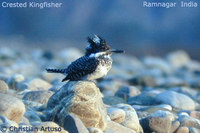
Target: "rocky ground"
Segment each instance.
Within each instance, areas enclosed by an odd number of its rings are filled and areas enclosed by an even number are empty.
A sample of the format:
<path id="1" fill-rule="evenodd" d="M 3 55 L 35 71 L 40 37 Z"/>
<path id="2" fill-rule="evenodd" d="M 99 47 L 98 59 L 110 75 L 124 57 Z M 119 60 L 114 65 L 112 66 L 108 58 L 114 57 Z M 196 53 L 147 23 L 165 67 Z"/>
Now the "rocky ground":
<path id="1" fill-rule="evenodd" d="M 64 75 L 54 74 L 49 74 L 45 72 L 45 67 L 49 67 L 61 68 L 65 67 L 72 61 L 83 55 L 83 53 L 75 48 L 70 48 L 54 53 L 46 51 L 34 50 L 28 53 L 24 53 L 6 48 L 0 48 L 0 132 L 23 133 L 26 131 L 37 133 L 47 133 L 52 131 L 55 133 L 61 132 L 66 133 L 149 133 L 153 132 L 160 133 L 200 133 L 200 127 L 200 62 L 192 60 L 186 52 L 182 51 L 177 51 L 169 54 L 164 57 L 145 57 L 140 59 L 126 55 L 119 55 L 113 56 L 114 61 L 112 69 L 106 77 L 95 82 L 89 81 L 66 82 L 64 83 L 60 82 Z"/>

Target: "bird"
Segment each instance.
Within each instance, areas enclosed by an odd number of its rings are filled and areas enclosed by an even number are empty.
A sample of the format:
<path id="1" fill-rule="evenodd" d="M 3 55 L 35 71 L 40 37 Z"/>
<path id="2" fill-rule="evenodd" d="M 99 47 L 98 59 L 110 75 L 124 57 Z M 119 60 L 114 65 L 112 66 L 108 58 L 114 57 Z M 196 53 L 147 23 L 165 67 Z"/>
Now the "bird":
<path id="1" fill-rule="evenodd" d="M 60 73 L 65 75 L 65 77 L 62 81 L 62 82 L 67 81 L 76 81 L 83 80 L 92 81 L 103 77 L 107 75 L 108 71 L 111 69 L 113 60 L 112 61 L 111 55 L 114 53 L 124 53 L 124 50 L 120 50 L 112 49 L 110 47 L 104 39 L 97 35 L 93 35 L 95 36 L 93 38 L 89 37 L 87 38 L 88 44 L 85 51 L 85 55 L 84 55 L 71 63 L 67 68 L 61 69 L 55 69 L 47 68 L 46 71 L 50 73 Z"/>

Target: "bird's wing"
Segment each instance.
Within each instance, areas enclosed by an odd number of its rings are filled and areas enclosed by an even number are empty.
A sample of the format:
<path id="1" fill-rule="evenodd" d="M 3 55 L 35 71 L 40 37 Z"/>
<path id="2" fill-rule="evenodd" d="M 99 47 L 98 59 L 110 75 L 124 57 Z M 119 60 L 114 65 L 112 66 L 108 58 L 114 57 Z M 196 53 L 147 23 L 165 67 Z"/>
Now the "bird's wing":
<path id="1" fill-rule="evenodd" d="M 88 56 L 84 56 L 82 57 L 81 57 L 75 61 L 70 64 L 67 69 L 67 77 L 63 80 L 78 80 L 82 78 L 82 77 L 95 71 L 95 70 L 99 63 L 99 61 L 94 58 L 89 58 Z"/>

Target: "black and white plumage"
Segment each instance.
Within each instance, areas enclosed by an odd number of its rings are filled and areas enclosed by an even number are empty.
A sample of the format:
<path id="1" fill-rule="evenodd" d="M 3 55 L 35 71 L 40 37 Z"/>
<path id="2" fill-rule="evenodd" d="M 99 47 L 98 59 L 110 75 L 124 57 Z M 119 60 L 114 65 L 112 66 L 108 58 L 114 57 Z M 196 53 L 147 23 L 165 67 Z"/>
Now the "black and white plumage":
<path id="1" fill-rule="evenodd" d="M 110 48 L 104 40 L 98 36 L 94 35 L 96 36 L 92 39 L 88 37 L 88 41 L 89 43 L 86 49 L 85 55 L 76 60 L 70 64 L 67 68 L 63 69 L 47 69 L 46 68 L 47 72 L 56 73 L 61 73 L 67 76 L 61 81 L 71 80 L 69 81 L 86 80 L 94 80 L 102 77 L 106 75 L 107 73 L 111 68 L 112 64 L 112 60 L 110 56 L 111 56 L 113 52 L 117 53 L 121 53 L 124 51 L 120 50 L 110 50 Z"/>

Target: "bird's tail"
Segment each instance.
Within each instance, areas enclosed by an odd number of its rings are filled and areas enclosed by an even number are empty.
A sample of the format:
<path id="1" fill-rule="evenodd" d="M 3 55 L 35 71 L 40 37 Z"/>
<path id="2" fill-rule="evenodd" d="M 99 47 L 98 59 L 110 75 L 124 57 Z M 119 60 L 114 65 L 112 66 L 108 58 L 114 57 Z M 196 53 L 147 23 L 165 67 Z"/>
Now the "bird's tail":
<path id="1" fill-rule="evenodd" d="M 66 73 L 66 69 L 51 69 L 47 68 L 46 71 L 50 73 L 62 73 L 62 74 Z"/>

